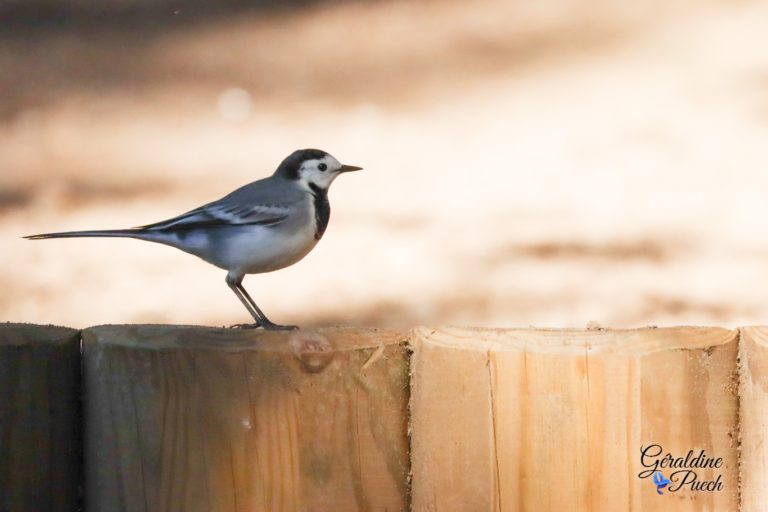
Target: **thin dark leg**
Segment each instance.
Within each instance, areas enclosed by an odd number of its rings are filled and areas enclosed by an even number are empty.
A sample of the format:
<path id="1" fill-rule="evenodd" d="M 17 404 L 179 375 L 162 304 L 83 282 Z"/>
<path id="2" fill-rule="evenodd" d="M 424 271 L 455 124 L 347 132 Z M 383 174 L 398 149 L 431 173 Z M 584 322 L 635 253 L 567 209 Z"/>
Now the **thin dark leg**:
<path id="1" fill-rule="evenodd" d="M 281 325 L 271 322 L 256 304 L 245 289 L 240 282 L 235 285 L 249 303 L 258 316 L 260 325 L 266 330 L 293 330 L 298 329 L 298 326 L 290 325 Z"/>
<path id="2" fill-rule="evenodd" d="M 248 301 L 242 295 L 237 284 L 231 282 L 227 280 L 228 285 L 243 304 L 254 319 L 256 323 L 252 324 L 237 324 L 231 327 L 242 328 L 256 328 L 263 325 L 263 319 L 259 315 L 257 311 L 253 309 Z"/>

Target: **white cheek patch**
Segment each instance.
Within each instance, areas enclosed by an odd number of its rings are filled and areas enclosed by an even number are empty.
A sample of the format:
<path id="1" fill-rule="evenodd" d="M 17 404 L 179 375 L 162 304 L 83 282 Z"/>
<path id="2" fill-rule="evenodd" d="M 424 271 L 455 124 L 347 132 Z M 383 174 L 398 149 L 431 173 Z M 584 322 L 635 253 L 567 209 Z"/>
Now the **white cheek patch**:
<path id="1" fill-rule="evenodd" d="M 325 160 L 326 165 L 327 164 L 329 171 L 332 170 L 336 170 L 340 168 L 341 167 L 341 163 L 336 160 L 336 159 L 329 155 Z"/>
<path id="2" fill-rule="evenodd" d="M 311 191 L 311 185 L 324 189 L 327 189 L 333 178 L 332 174 L 328 174 L 319 172 L 307 173 L 300 177 L 299 184 L 304 190 Z"/>

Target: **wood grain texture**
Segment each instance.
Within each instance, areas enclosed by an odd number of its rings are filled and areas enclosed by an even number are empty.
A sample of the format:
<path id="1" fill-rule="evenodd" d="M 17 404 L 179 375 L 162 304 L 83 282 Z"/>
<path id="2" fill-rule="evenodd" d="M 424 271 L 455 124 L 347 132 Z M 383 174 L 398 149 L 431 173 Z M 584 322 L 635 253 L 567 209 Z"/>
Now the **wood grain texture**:
<path id="1" fill-rule="evenodd" d="M 79 379 L 79 331 L 59 327 L 0 323 L 0 512 L 53 511 L 70 512 L 77 509 L 78 487 L 80 482 Z"/>
<path id="2" fill-rule="evenodd" d="M 768 444 L 766 440 L 768 433 L 768 327 L 747 327 L 741 329 L 740 354 L 740 415 L 741 463 L 740 467 L 741 489 L 741 510 L 748 512 L 768 512 Z"/>
<path id="3" fill-rule="evenodd" d="M 680 511 L 722 511 L 738 509 L 737 331 L 712 328 L 645 329 L 625 331 L 419 329 L 415 330 L 412 388 L 412 433 L 413 509 L 419 511 Z M 722 490 L 714 492 L 681 490 L 658 495 L 651 478 L 641 479 L 641 447 L 657 444 L 676 457 L 705 450 L 707 456 L 723 458 L 723 468 L 698 470 L 699 480 L 713 480 L 721 474 Z"/>
<path id="4" fill-rule="evenodd" d="M 407 509 L 408 442 L 407 436 L 408 360 L 404 334 L 371 330 L 331 329 L 277 333 L 169 326 L 115 326 L 89 329 L 84 332 L 86 447 L 86 507 L 91 510 L 161 512 L 308 511 L 398 511 Z"/>

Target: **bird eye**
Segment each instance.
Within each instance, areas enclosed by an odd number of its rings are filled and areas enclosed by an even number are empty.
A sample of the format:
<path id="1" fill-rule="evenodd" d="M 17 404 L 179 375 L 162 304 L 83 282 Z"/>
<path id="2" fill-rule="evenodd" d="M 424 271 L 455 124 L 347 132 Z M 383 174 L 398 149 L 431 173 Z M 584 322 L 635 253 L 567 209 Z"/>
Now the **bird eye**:
<path id="1" fill-rule="evenodd" d="M 318 166 L 318 169 L 323 172 L 326 171 L 327 167 L 328 166 L 324 163 L 320 163 Z"/>

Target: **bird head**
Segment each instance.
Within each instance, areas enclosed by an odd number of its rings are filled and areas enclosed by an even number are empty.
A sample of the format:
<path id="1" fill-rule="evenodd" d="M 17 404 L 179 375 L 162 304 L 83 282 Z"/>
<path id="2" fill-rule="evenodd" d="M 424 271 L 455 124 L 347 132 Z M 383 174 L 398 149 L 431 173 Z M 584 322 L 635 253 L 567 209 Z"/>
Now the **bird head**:
<path id="1" fill-rule="evenodd" d="M 295 151 L 285 159 L 276 170 L 275 175 L 291 180 L 296 180 L 305 188 L 310 189 L 312 185 L 323 190 L 327 190 L 336 177 L 342 173 L 361 170 L 360 167 L 342 164 L 331 155 L 323 151 L 315 149 L 304 149 Z"/>

